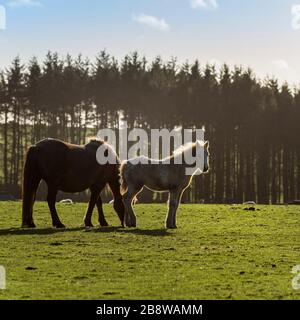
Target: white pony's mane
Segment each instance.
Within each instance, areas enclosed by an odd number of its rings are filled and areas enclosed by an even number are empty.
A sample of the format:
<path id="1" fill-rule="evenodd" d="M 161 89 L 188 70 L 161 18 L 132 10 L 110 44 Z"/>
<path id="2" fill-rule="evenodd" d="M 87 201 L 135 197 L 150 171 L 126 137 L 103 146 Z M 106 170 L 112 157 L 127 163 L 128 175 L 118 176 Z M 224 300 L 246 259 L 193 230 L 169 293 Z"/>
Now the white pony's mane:
<path id="1" fill-rule="evenodd" d="M 178 157 L 189 151 L 198 143 L 200 147 L 204 147 L 205 143 L 206 142 L 198 140 L 195 142 L 189 142 L 185 144 L 180 146 L 172 152 L 172 156 L 168 156 L 161 159 L 148 158 L 150 157 L 143 155 L 142 155 L 131 158 L 126 161 L 132 161 L 138 159 L 143 159 L 147 164 L 147 161 L 151 161 L 153 163 L 160 163 L 161 161 L 165 161 L 170 159 L 172 157 Z"/>
<path id="2" fill-rule="evenodd" d="M 173 151 L 173 156 L 175 157 L 180 155 L 188 151 L 195 146 L 196 142 L 189 142 L 181 146 Z M 200 142 L 200 146 L 204 146 L 204 141 L 198 141 Z"/>

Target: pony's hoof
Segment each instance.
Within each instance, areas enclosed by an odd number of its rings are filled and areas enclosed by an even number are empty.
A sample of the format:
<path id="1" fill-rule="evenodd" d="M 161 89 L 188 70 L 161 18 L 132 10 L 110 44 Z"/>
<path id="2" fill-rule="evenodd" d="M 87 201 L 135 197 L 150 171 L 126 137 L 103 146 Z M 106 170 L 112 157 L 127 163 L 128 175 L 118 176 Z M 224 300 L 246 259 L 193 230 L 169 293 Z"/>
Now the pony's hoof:
<path id="1" fill-rule="evenodd" d="M 125 225 L 125 227 L 131 227 L 131 223 L 130 222 L 126 222 Z"/>
<path id="2" fill-rule="evenodd" d="M 166 226 L 167 229 L 177 229 L 177 226 L 176 225 L 172 225 L 170 226 Z"/>
<path id="3" fill-rule="evenodd" d="M 88 228 L 92 228 L 95 226 L 91 223 L 86 223 L 85 222 L 84 227 Z"/>
<path id="4" fill-rule="evenodd" d="M 62 229 L 66 228 L 64 224 L 60 223 L 53 225 L 53 227 L 58 229 Z"/>
<path id="5" fill-rule="evenodd" d="M 22 228 L 36 228 L 36 226 L 33 222 L 31 223 L 27 224 L 29 223 L 24 223 L 22 224 Z"/>
<path id="6" fill-rule="evenodd" d="M 108 227 L 109 225 L 106 221 L 105 222 L 101 222 L 100 225 L 102 227 Z"/>
<path id="7" fill-rule="evenodd" d="M 130 224 L 128 224 L 127 227 L 130 228 L 136 228 L 136 224 L 132 223 Z"/>

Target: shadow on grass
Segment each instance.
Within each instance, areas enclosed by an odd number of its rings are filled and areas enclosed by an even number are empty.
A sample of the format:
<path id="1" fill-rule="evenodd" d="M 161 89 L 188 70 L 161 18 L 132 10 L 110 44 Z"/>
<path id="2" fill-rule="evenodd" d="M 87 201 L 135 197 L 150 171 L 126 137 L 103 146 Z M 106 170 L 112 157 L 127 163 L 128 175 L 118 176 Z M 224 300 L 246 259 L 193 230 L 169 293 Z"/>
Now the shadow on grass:
<path id="1" fill-rule="evenodd" d="M 157 229 L 149 230 L 137 229 L 133 229 L 125 228 L 120 226 L 118 227 L 109 226 L 107 227 L 94 228 L 86 229 L 87 232 L 112 233 L 111 232 L 125 233 L 129 233 L 146 236 L 162 237 L 170 235 L 170 233 L 165 229 Z"/>
<path id="2" fill-rule="evenodd" d="M 107 227 L 102 227 L 87 229 L 87 231 L 101 233 L 107 233 L 116 232 L 125 228 L 121 226 L 105 226 Z"/>
<path id="3" fill-rule="evenodd" d="M 117 231 L 119 232 L 126 233 L 130 233 L 139 235 L 154 236 L 159 237 L 168 236 L 172 234 L 167 231 L 169 230 L 163 229 L 121 229 Z"/>
<path id="4" fill-rule="evenodd" d="M 24 229 L 20 228 L 0 229 L 0 236 L 13 235 L 36 235 L 34 234 L 41 235 L 46 235 L 64 232 L 72 232 L 76 231 L 85 230 L 85 227 L 77 227 L 73 228 L 58 229 L 52 228 L 40 228 Z"/>
<path id="5" fill-rule="evenodd" d="M 133 229 L 125 228 L 120 226 L 116 227 L 112 226 L 107 226 L 109 227 L 104 227 L 87 229 L 88 232 L 105 233 L 109 233 L 113 232 L 124 233 L 124 234 L 128 233 L 140 235 L 153 236 L 167 236 L 171 234 L 165 229 L 145 229 Z"/>
<path id="6" fill-rule="evenodd" d="M 159 237 L 168 236 L 171 234 L 165 229 L 133 229 L 125 228 L 120 226 L 116 227 L 112 226 L 96 228 L 87 228 L 80 226 L 82 227 L 66 228 L 61 229 L 51 228 L 40 228 L 26 229 L 18 228 L 0 229 L 0 236 L 13 235 L 46 235 L 59 233 L 70 232 L 81 231 L 97 233 L 110 233 L 117 232 L 126 234 L 127 233 L 135 234 L 137 235 L 154 236 Z"/>

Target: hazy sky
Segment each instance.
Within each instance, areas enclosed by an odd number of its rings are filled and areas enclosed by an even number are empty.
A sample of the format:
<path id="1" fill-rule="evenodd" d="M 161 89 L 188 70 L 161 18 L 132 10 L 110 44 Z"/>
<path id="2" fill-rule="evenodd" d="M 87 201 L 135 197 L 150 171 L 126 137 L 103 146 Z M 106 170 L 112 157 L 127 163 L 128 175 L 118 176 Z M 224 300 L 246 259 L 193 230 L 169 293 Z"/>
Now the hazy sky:
<path id="1" fill-rule="evenodd" d="M 3 24 L 3 6 L 6 12 L 6 28 L 0 31 L 0 69 L 5 68 L 18 53 L 25 62 L 32 56 L 43 58 L 48 50 L 56 51 L 62 54 L 70 53 L 75 56 L 80 53 L 93 59 L 97 52 L 105 48 L 119 59 L 127 53 L 136 50 L 150 58 L 160 54 L 165 60 L 175 55 L 181 61 L 198 59 L 202 65 L 208 62 L 235 64 L 253 67 L 258 76 L 274 75 L 282 81 L 286 80 L 292 83 L 300 84 L 300 0 L 136 0 L 0 0 L 0 29 Z"/>

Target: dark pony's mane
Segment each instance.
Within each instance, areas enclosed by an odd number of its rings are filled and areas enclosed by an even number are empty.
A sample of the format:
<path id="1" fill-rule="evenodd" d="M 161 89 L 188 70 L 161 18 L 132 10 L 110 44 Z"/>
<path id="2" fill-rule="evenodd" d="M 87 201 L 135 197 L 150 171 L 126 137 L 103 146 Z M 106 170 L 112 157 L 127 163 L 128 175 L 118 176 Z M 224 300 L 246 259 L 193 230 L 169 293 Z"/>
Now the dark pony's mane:
<path id="1" fill-rule="evenodd" d="M 105 141 L 95 138 L 91 138 L 89 142 L 85 145 L 85 147 L 96 148 L 97 148 L 102 145 L 106 145 L 106 148 L 112 152 L 116 158 L 117 164 L 120 164 L 120 160 L 116 152 L 114 147 L 112 145 Z"/>
<path id="2" fill-rule="evenodd" d="M 94 144 L 101 145 L 106 142 L 104 141 L 96 138 L 92 138 L 92 140 L 91 138 L 87 144 Z"/>
<path id="3" fill-rule="evenodd" d="M 91 139 L 90 139 L 88 143 L 84 146 L 87 147 L 94 148 L 98 148 L 100 146 L 104 144 L 108 144 L 106 145 L 110 146 L 109 144 L 102 140 L 94 138 L 93 138 Z"/>

